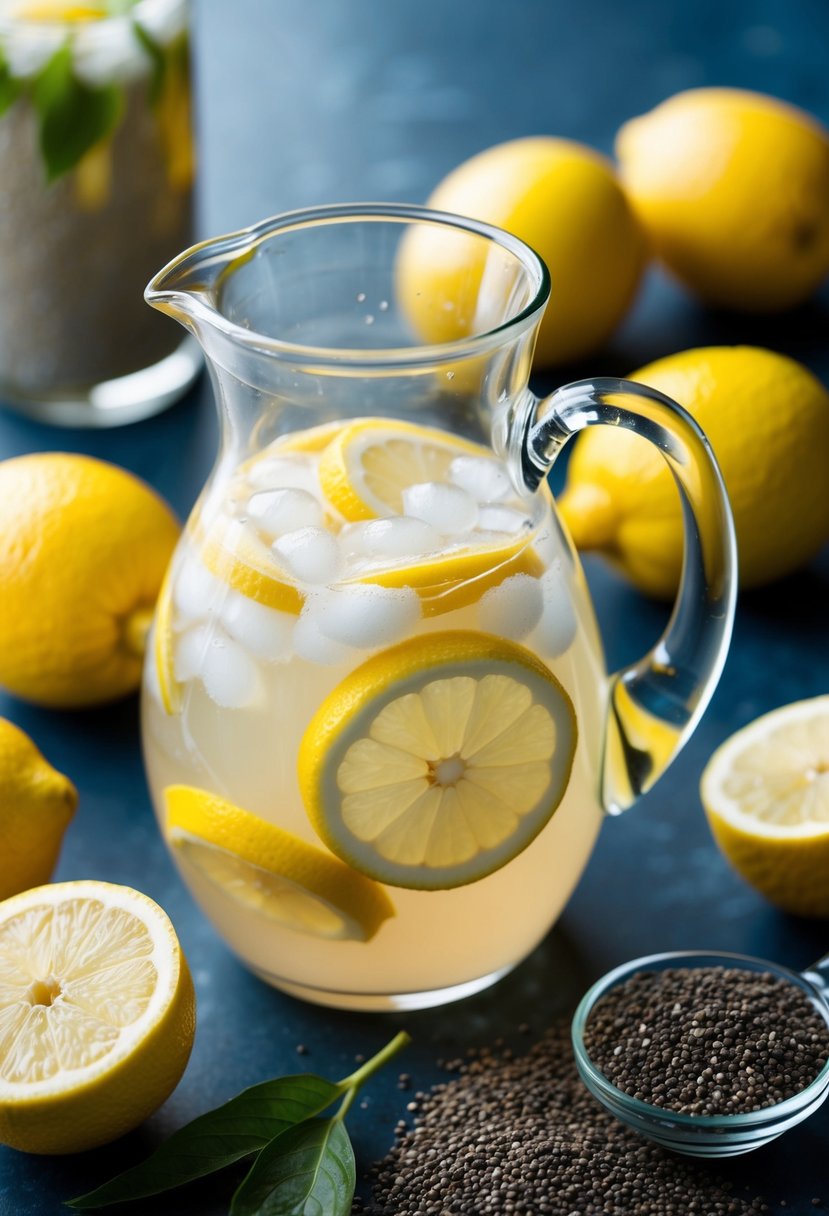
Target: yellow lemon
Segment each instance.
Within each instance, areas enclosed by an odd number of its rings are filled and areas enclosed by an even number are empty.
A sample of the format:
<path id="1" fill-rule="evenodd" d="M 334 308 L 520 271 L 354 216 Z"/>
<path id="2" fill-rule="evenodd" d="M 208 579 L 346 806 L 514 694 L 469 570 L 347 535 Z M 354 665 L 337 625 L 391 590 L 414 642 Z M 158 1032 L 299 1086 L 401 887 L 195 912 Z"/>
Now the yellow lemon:
<path id="1" fill-rule="evenodd" d="M 360 872 L 390 885 L 424 890 L 453 888 L 480 879 L 518 855 L 547 824 L 567 788 L 577 737 L 576 719 L 570 697 L 548 669 L 525 648 L 489 635 L 472 632 L 450 632 L 417 637 L 376 655 L 350 674 L 322 703 L 302 739 L 299 755 L 300 788 L 312 826 L 332 851 Z"/>
<path id="2" fill-rule="evenodd" d="M 56 865 L 64 833 L 74 814 L 77 804 L 77 792 L 71 782 L 48 763 L 28 736 L 9 721 L 0 718 L 0 836 L 3 842 L 3 860 L 0 869 L 0 901 L 31 887 L 48 882 Z"/>
<path id="3" fill-rule="evenodd" d="M 29 1153 L 75 1153 L 109 1142 L 136 1127 L 166 1099 L 180 1079 L 189 1057 L 195 1031 L 195 998 L 189 970 L 171 922 L 158 904 L 131 888 L 90 880 L 48 885 L 29 890 L 0 903 L 0 1142 Z"/>
<path id="4" fill-rule="evenodd" d="M 585 145 L 554 137 L 526 137 L 495 146 L 462 163 L 439 184 L 428 200 L 429 206 L 495 224 L 528 243 L 548 265 L 553 291 L 540 328 L 535 357 L 537 365 L 553 365 L 578 358 L 600 347 L 616 327 L 632 301 L 646 261 L 646 240 L 608 159 Z M 481 283 L 488 253 L 484 242 L 474 254 L 467 240 L 457 241 L 438 229 L 424 229 L 404 245 L 399 270 L 399 294 L 419 335 L 428 342 L 445 342 L 465 337 L 481 329 Z"/>
<path id="5" fill-rule="evenodd" d="M 13 458 L 0 465 L 0 683 L 16 695 L 41 705 L 64 707 L 90 705 L 121 697 L 138 687 L 146 640 L 158 591 L 180 530 L 170 508 L 143 482 L 114 465 L 80 455 L 49 453 Z"/>
<path id="6" fill-rule="evenodd" d="M 661 359 L 632 374 L 632 378 L 662 391 L 687 409 L 707 434 L 722 472 L 735 517 L 741 587 L 756 587 L 790 573 L 813 557 L 829 537 L 829 393 L 807 369 L 788 357 L 755 347 L 715 347 L 690 350 Z M 577 547 L 605 554 L 646 594 L 670 597 L 678 585 L 682 551 L 681 506 L 675 483 L 658 451 L 644 439 L 620 428 L 594 427 L 577 438 L 560 507 Z"/>
<path id="7" fill-rule="evenodd" d="M 383 889 L 317 847 L 210 792 L 186 786 L 172 786 L 165 789 L 166 819 L 169 837 L 176 852 L 229 897 L 288 928 L 315 936 L 338 940 L 368 941 L 395 910 Z"/>
<path id="8" fill-rule="evenodd" d="M 829 132 L 811 115 L 772 97 L 737 89 L 703 88 L 680 93 L 620 129 L 616 144 L 621 180 L 660 258 L 685 283 L 709 302 L 749 311 L 769 311 L 790 307 L 809 297 L 829 271 Z"/>
<path id="9" fill-rule="evenodd" d="M 799 915 L 829 917 L 829 696 L 825 695 L 781 707 L 761 717 L 730 737 L 712 756 L 701 777 L 701 795 L 713 835 L 728 860 L 746 881 L 781 909 Z"/>

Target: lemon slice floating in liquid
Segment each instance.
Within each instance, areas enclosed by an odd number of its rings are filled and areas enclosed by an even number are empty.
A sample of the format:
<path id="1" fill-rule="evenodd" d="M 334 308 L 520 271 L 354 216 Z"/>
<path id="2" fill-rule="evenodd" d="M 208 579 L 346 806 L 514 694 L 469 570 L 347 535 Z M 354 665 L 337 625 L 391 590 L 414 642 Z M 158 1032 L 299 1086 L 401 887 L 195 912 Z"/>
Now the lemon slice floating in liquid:
<path id="1" fill-rule="evenodd" d="M 332 851 L 362 873 L 387 884 L 423 890 L 453 888 L 485 877 L 519 854 L 547 824 L 567 788 L 578 729 L 571 699 L 552 673 L 527 649 L 499 638 L 475 632 L 448 632 L 417 637 L 376 655 L 352 673 L 325 699 L 306 731 L 299 750 L 299 783 L 312 826 Z"/>
<path id="2" fill-rule="evenodd" d="M 727 739 L 710 758 L 701 778 L 701 795 L 714 836 L 722 851 L 742 877 L 777 906 L 796 915 L 829 916 L 829 694 L 786 705 L 760 717 Z"/>
<path id="3" fill-rule="evenodd" d="M 210 792 L 178 784 L 165 789 L 166 819 L 170 840 L 176 852 L 233 899 L 285 927 L 327 939 L 368 941 L 395 911 L 384 889 L 313 845 Z"/>
<path id="4" fill-rule="evenodd" d="M 304 594 L 298 586 L 290 581 L 287 573 L 278 569 L 267 545 L 259 539 L 251 529 L 240 521 L 221 517 L 209 530 L 199 548 L 200 557 L 208 571 L 232 589 L 266 607 L 294 615 L 300 614 L 304 601 Z"/>
<path id="5" fill-rule="evenodd" d="M 90 880 L 46 885 L 25 891 L 0 903 L 0 1142 L 31 1153 L 71 1153 L 106 1143 L 136 1127 L 166 1099 L 184 1072 L 196 1029 L 193 983 L 172 924 L 161 908 L 146 896 L 128 887 Z"/>
<path id="6" fill-rule="evenodd" d="M 473 455 L 493 459 L 489 449 L 445 432 L 393 419 L 363 418 L 343 427 L 322 452 L 319 459 L 318 474 L 321 487 L 328 501 L 348 521 L 368 520 L 403 513 L 403 491 L 413 485 L 430 482 L 447 482 L 451 463 L 460 455 Z"/>

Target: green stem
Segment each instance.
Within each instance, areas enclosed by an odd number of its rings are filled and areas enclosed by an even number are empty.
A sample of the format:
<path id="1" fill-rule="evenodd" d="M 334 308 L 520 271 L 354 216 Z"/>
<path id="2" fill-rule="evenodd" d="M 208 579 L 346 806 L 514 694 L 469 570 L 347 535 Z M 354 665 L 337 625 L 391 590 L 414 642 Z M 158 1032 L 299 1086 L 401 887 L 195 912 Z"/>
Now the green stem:
<path id="1" fill-rule="evenodd" d="M 334 1117 L 337 1121 L 342 1122 L 362 1085 L 375 1073 L 411 1042 L 411 1037 L 407 1032 L 401 1031 L 382 1049 L 367 1061 L 357 1070 L 339 1083 L 340 1087 L 346 1091 L 339 1109 Z"/>

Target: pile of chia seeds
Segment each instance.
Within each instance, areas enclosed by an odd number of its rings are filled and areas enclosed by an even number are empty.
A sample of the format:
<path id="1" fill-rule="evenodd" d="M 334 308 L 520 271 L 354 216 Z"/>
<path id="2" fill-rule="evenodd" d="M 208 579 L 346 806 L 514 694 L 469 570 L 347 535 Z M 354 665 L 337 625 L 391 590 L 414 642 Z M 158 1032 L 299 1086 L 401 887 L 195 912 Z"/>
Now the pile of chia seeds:
<path id="1" fill-rule="evenodd" d="M 354 1212 L 372 1216 L 670 1216 L 747 1216 L 770 1210 L 760 1198 L 734 1193 L 713 1168 L 668 1153 L 617 1121 L 594 1100 L 579 1079 L 573 1059 L 567 1021 L 555 1024 L 527 1054 L 514 1059 L 510 1051 L 483 1050 L 452 1066 L 460 1074 L 407 1104 L 415 1119 L 413 1128 L 399 1122 L 396 1142 L 384 1160 L 374 1167 L 371 1201 L 355 1201 Z"/>
<path id="2" fill-rule="evenodd" d="M 584 1032 L 584 1042 L 591 1060 L 616 1087 L 635 1098 L 669 1111 L 699 1116 L 740 1114 L 763 1109 L 798 1094 L 817 1077 L 829 1057 L 829 1028 L 801 988 L 771 973 L 721 967 L 700 967 L 638 972 L 609 992 L 593 1007 Z"/>

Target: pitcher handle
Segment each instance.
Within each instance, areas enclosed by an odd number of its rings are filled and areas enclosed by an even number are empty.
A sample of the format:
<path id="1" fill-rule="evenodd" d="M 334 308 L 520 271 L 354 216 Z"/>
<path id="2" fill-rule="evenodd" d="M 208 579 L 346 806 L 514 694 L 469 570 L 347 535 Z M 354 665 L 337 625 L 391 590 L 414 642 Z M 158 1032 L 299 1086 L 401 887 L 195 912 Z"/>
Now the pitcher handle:
<path id="1" fill-rule="evenodd" d="M 712 695 L 723 667 L 732 629 L 736 595 L 736 549 L 733 521 L 721 474 L 707 439 L 693 418 L 673 400 L 648 386 L 625 380 L 602 378 L 570 383 L 541 400 L 528 393 L 510 423 L 507 441 L 510 461 L 529 489 L 537 489 L 566 442 L 584 427 L 602 424 L 624 428 L 649 439 L 661 452 L 675 479 L 681 499 L 684 530 L 684 555 L 680 585 L 673 611 L 663 636 L 642 660 L 616 672 L 610 679 L 601 791 L 605 809 L 612 814 L 626 809 L 659 778 L 683 746 Z"/>

